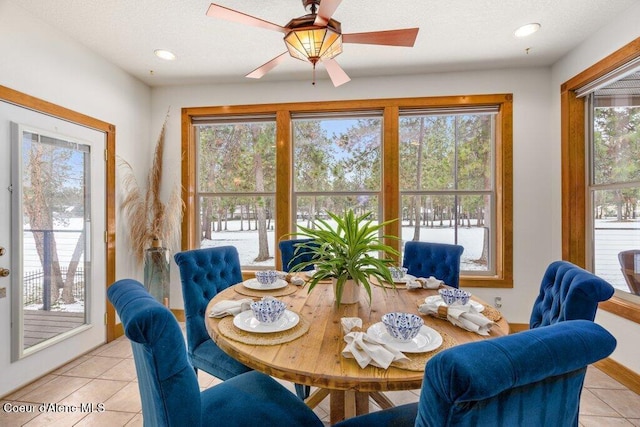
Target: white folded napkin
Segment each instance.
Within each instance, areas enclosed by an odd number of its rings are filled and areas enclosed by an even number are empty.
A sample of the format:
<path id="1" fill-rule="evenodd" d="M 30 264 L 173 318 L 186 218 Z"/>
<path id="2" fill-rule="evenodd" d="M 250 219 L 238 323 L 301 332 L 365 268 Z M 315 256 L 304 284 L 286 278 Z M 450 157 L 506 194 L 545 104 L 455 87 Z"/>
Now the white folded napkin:
<path id="1" fill-rule="evenodd" d="M 304 279 L 300 277 L 295 276 L 290 279 L 290 283 L 297 286 L 303 286 L 305 283 Z"/>
<path id="2" fill-rule="evenodd" d="M 463 305 L 459 304 L 452 304 L 447 307 L 447 320 L 453 324 L 464 329 L 474 332 L 481 335 L 489 335 L 489 330 L 496 324 L 484 316 L 480 313 L 470 304 Z M 426 303 L 419 306 L 418 311 L 422 314 L 434 315 L 439 317 L 438 307 L 441 305 L 437 300 L 432 302 Z"/>
<path id="3" fill-rule="evenodd" d="M 387 369 L 393 361 L 410 361 L 403 353 L 384 343 L 380 342 L 365 332 L 349 332 L 344 338 L 347 344 L 342 352 L 343 357 L 354 358 L 361 368 L 365 368 L 369 364 L 385 369 Z"/>
<path id="4" fill-rule="evenodd" d="M 357 317 L 345 317 L 341 318 L 341 323 L 343 331 L 345 335 L 349 333 L 354 327 L 362 328 L 362 319 Z"/>
<path id="5" fill-rule="evenodd" d="M 445 285 L 443 281 L 438 279 L 433 276 L 428 277 L 430 278 L 422 278 L 422 277 L 407 281 L 406 285 L 407 289 L 418 289 L 422 288 L 427 289 L 438 289 L 441 285 Z"/>
<path id="6" fill-rule="evenodd" d="M 244 299 L 238 300 L 224 300 L 217 303 L 212 307 L 209 317 L 214 317 L 219 318 L 224 317 L 230 315 L 235 316 L 241 312 L 246 311 L 251 309 L 250 305 L 253 300 L 248 298 Z"/>

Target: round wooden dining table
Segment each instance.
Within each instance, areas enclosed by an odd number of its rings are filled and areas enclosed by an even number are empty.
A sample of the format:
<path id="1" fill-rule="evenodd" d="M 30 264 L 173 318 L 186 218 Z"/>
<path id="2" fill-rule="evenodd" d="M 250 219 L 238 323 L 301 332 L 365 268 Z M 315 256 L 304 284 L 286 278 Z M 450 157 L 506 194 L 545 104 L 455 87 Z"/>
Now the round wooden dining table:
<path id="1" fill-rule="evenodd" d="M 214 297 L 207 307 L 205 322 L 210 336 L 222 350 L 249 367 L 277 378 L 318 388 L 305 401 L 310 407 L 314 407 L 328 395 L 330 396 L 330 420 L 332 424 L 346 418 L 368 412 L 369 396 L 382 408 L 392 407 L 392 403 L 382 392 L 390 391 L 420 389 L 424 374 L 423 370 L 405 369 L 393 366 L 384 369 L 368 365 L 363 370 L 353 358 L 343 357 L 342 352 L 346 344 L 341 323 L 342 317 L 360 317 L 363 322 L 363 330 L 380 321 L 382 315 L 389 312 L 408 312 L 418 314 L 418 306 L 426 297 L 437 294 L 437 290 L 422 289 L 411 290 L 399 285 L 396 289 L 377 286 L 372 286 L 372 296 L 370 305 L 365 289 L 361 289 L 359 303 L 336 307 L 332 283 L 320 283 L 309 293 L 306 287 L 295 288 L 291 294 L 276 297 L 287 303 L 289 310 L 299 315 L 309 329 L 302 335 L 288 342 L 264 346 L 269 334 L 257 334 L 262 341 L 261 345 L 232 338 L 219 329 L 221 318 L 207 317 L 213 306 L 219 301 L 249 298 L 239 284 L 228 288 Z M 505 318 L 500 318 L 492 328 L 489 336 L 482 336 L 455 326 L 445 319 L 429 316 L 422 316 L 425 324 L 447 337 L 447 343 L 455 345 L 505 335 L 510 331 Z M 406 354 L 410 359 L 413 354 Z M 261 298 L 252 296 L 256 300 Z"/>

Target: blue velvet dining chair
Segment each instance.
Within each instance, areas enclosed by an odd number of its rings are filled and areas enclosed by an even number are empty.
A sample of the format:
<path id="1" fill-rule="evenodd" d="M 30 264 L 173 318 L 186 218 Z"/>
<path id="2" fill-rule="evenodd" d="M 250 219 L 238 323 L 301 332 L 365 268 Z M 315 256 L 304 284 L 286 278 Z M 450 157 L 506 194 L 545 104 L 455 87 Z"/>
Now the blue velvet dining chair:
<path id="1" fill-rule="evenodd" d="M 438 353 L 427 362 L 419 402 L 389 409 L 350 419 L 336 425 L 342 427 L 414 426 L 419 427 L 503 427 L 578 426 L 579 402 L 587 366 L 610 355 L 616 347 L 616 339 L 601 326 L 586 320 L 571 320 L 510 335 L 456 346 Z"/>
<path id="2" fill-rule="evenodd" d="M 125 334 L 131 342 L 142 406 L 143 425 L 156 427 L 173 426 L 216 426 L 225 427 L 274 426 L 323 426 L 322 422 L 305 404 L 271 377 L 256 371 L 244 373 L 201 392 L 196 374 L 188 360 L 183 334 L 177 321 L 172 313 L 149 294 L 141 283 L 131 279 L 123 279 L 108 288 L 108 297 L 121 319 Z"/>
<path id="3" fill-rule="evenodd" d="M 302 248 L 298 249 L 298 244 L 310 243 L 313 239 L 293 239 L 289 240 L 283 240 L 279 242 L 279 246 L 283 271 L 288 272 L 290 271 L 292 267 L 302 262 L 312 261 L 313 255 Z M 302 270 L 305 271 L 313 270 L 313 265 L 309 265 Z"/>
<path id="4" fill-rule="evenodd" d="M 251 369 L 228 355 L 218 347 L 208 334 L 205 324 L 206 307 L 211 299 L 221 291 L 243 281 L 242 277 L 239 256 L 236 248 L 232 246 L 221 246 L 178 252 L 174 257 L 180 271 L 184 304 L 188 350 L 189 359 L 196 370 L 200 369 L 222 380 L 226 380 Z"/>
<path id="5" fill-rule="evenodd" d="M 442 281 L 447 285 L 455 288 L 459 288 L 460 262 L 464 248 L 459 245 L 413 241 L 407 241 L 404 246 L 403 267 L 408 268 L 407 273 L 416 277 L 423 277 L 427 278 L 432 276 Z"/>
<path id="6" fill-rule="evenodd" d="M 605 280 L 567 261 L 555 261 L 548 266 L 541 281 L 539 294 L 534 303 L 530 319 L 530 328 L 548 325 L 563 321 L 581 319 L 594 321 L 599 302 L 608 300 L 614 293 L 614 288 Z"/>

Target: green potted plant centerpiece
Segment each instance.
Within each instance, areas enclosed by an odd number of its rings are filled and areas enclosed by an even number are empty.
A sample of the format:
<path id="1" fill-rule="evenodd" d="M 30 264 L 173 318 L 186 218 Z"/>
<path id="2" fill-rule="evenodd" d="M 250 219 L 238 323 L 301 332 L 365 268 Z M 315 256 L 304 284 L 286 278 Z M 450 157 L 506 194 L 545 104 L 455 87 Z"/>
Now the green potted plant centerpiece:
<path id="1" fill-rule="evenodd" d="M 380 236 L 380 230 L 395 219 L 380 223 L 374 223 L 371 211 L 357 216 L 353 210 L 348 210 L 341 216 L 327 211 L 330 220 L 315 219 L 312 227 L 299 226 L 300 232 L 290 234 L 311 240 L 298 244 L 295 250 L 293 259 L 304 254 L 311 254 L 312 261 L 304 261 L 294 265 L 290 271 L 301 271 L 312 265 L 315 271 L 308 283 L 310 292 L 321 281 L 329 279 L 333 280 L 336 301 L 336 305 L 354 303 L 358 302 L 360 285 L 366 290 L 370 304 L 371 302 L 371 279 L 381 284 L 394 282 L 388 267 L 396 262 L 391 256 L 400 256 L 398 251 L 382 242 L 384 238 L 398 239 L 394 236 Z M 378 254 L 383 255 L 379 259 Z"/>

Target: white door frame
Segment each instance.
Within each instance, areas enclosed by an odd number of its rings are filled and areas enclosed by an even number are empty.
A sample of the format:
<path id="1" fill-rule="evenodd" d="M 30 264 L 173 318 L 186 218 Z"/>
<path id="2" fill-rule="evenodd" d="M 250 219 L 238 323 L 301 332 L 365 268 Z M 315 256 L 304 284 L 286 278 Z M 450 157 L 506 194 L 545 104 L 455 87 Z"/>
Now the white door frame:
<path id="1" fill-rule="evenodd" d="M 105 199 L 105 231 L 104 235 L 105 249 L 105 275 L 104 280 L 105 288 L 115 281 L 115 126 L 99 120 L 0 85 L 0 101 L 15 105 L 104 133 L 105 137 L 105 187 L 103 192 Z M 112 305 L 107 302 L 105 297 L 106 313 L 105 317 L 106 329 L 105 341 L 110 342 L 123 332 L 116 333 L 115 326 L 115 311 Z M 0 396 L 4 395 L 16 388 L 24 385 L 14 378 L 11 382 L 0 387 Z M 4 315 L 8 318 L 2 320 L 0 324 L 6 324 L 9 328 L 9 310 L 6 310 Z M 0 282 L 0 287 L 8 287 L 9 280 Z M 0 305 L 9 304 L 9 297 L 4 300 L 0 299 Z M 1 369 L 14 369 L 9 365 Z M 0 263 L 0 267 L 8 268 L 10 267 Z M 33 381 L 25 378 L 24 383 Z M 7 190 L 3 187 L 0 191 Z M 102 260 L 94 260 L 95 263 Z M 10 331 L 6 331 L 8 336 Z"/>

